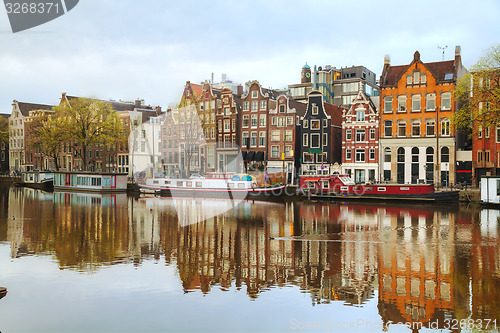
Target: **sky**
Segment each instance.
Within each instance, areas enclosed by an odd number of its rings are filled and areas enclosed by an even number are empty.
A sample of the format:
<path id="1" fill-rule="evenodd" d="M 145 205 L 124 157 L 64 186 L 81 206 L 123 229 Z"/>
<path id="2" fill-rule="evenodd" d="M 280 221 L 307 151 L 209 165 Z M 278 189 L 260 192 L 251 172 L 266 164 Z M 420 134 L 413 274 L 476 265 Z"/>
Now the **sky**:
<path id="1" fill-rule="evenodd" d="M 335 67 L 364 66 L 380 76 L 386 54 L 390 55 L 392 65 L 404 65 L 412 62 L 414 51 L 419 50 L 423 62 L 442 61 L 444 46 L 444 60 L 454 59 L 455 46 L 460 44 L 463 64 L 469 69 L 489 47 L 500 44 L 500 0 L 455 1 L 423 0 L 417 2 L 382 0 L 327 0 L 289 1 L 275 0 L 232 1 L 108 0 L 80 0 L 77 6 L 57 19 L 25 31 L 12 33 L 5 7 L 0 7 L 0 113 L 11 113 L 13 100 L 44 104 L 57 104 L 63 91 L 69 95 L 112 100 L 132 101 L 140 97 L 148 105 L 166 108 L 179 102 L 186 81 L 200 83 L 213 77 L 218 83 L 223 73 L 232 81 L 241 83 L 256 79 L 266 88 L 286 88 L 289 84 L 300 83 L 300 70 L 304 64 Z"/>

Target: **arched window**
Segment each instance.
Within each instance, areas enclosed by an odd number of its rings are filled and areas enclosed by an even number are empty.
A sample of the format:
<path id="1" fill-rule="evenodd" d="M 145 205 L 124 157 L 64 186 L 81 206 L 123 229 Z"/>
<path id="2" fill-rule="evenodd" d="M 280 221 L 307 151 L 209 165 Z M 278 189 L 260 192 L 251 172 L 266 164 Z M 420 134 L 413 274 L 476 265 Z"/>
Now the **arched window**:
<path id="1" fill-rule="evenodd" d="M 426 150 L 426 161 L 429 163 L 433 163 L 434 157 L 434 149 L 431 147 L 427 147 Z"/>
<path id="2" fill-rule="evenodd" d="M 418 162 L 419 160 L 419 148 L 415 147 L 413 147 L 411 152 L 412 154 L 412 162 Z"/>
<path id="3" fill-rule="evenodd" d="M 391 162 L 391 148 L 387 147 L 385 148 L 384 149 L 384 162 Z"/>
<path id="4" fill-rule="evenodd" d="M 405 149 L 403 147 L 399 147 L 397 151 L 397 162 L 405 162 Z"/>
<path id="5" fill-rule="evenodd" d="M 442 147 L 441 150 L 441 162 L 449 162 L 449 148 L 447 147 Z"/>

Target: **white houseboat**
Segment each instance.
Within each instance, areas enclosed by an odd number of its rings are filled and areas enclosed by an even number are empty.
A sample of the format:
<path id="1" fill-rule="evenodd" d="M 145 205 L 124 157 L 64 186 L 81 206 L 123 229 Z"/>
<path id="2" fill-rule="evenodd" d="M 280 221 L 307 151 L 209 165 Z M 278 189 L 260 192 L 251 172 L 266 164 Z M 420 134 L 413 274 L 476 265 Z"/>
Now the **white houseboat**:
<path id="1" fill-rule="evenodd" d="M 53 181 L 54 173 L 51 171 L 29 171 L 21 173 L 21 182 L 17 185 L 38 189 L 42 189 L 47 190 L 53 188 Z"/>
<path id="2" fill-rule="evenodd" d="M 75 191 L 106 192 L 125 192 L 127 189 L 127 173 L 106 173 L 84 172 L 76 172 L 64 171 L 62 172 L 54 172 L 54 190 Z"/>
<path id="3" fill-rule="evenodd" d="M 485 204 L 498 205 L 500 206 L 500 176 L 482 176 L 480 182 L 481 203 Z"/>

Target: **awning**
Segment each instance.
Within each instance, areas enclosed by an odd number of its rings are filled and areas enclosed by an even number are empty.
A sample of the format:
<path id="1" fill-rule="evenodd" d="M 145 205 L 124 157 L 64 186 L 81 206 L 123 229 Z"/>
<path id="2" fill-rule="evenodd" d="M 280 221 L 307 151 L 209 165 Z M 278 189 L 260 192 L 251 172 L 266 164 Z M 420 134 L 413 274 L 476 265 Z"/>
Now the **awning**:
<path id="1" fill-rule="evenodd" d="M 255 152 L 251 151 L 247 152 L 247 153 L 244 159 L 246 161 L 250 161 L 254 160 L 254 158 Z"/>
<path id="2" fill-rule="evenodd" d="M 323 152 L 321 148 L 312 148 L 308 150 L 308 153 L 321 153 Z"/>
<path id="3" fill-rule="evenodd" d="M 255 159 L 253 160 L 258 161 L 264 161 L 264 152 L 260 151 L 258 152 L 256 152 L 255 157 Z"/>
<path id="4" fill-rule="evenodd" d="M 305 179 L 306 183 L 307 181 L 311 181 L 315 182 L 320 180 L 320 178 L 309 178 Z"/>

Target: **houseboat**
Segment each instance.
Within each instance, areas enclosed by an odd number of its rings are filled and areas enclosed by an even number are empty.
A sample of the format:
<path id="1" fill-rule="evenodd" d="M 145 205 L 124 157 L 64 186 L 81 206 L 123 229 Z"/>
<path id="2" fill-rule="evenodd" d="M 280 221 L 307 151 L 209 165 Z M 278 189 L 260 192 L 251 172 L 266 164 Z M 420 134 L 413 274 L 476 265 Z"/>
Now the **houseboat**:
<path id="1" fill-rule="evenodd" d="M 302 194 L 311 198 L 320 198 L 340 200 L 353 199 L 394 200 L 429 201 L 442 202 L 440 201 L 453 202 L 459 202 L 459 191 L 435 191 L 434 184 L 357 184 L 347 175 L 322 175 L 320 176 L 300 176 L 300 190 Z"/>
<path id="2" fill-rule="evenodd" d="M 249 175 L 243 175 L 228 173 L 209 173 L 204 177 L 198 177 L 187 179 L 155 178 L 151 179 L 147 179 L 145 184 L 138 184 L 143 192 L 153 191 L 163 196 L 182 197 L 205 197 L 235 199 L 272 198 L 280 197 L 285 194 L 285 185 L 276 185 L 268 187 L 264 187 L 258 186 L 254 178 Z"/>
<path id="3" fill-rule="evenodd" d="M 103 193 L 108 192 L 125 192 L 127 189 L 127 173 L 109 173 L 81 172 L 61 171 L 63 172 L 54 172 L 54 190 L 73 191 L 99 192 Z"/>
<path id="4" fill-rule="evenodd" d="M 21 173 L 21 182 L 15 184 L 19 186 L 24 186 L 32 188 L 39 189 L 49 190 L 53 188 L 53 181 L 54 173 L 51 171 L 29 171 Z"/>
<path id="5" fill-rule="evenodd" d="M 480 182 L 480 186 L 481 204 L 487 205 L 496 206 L 500 207 L 500 176 L 482 176 Z"/>

